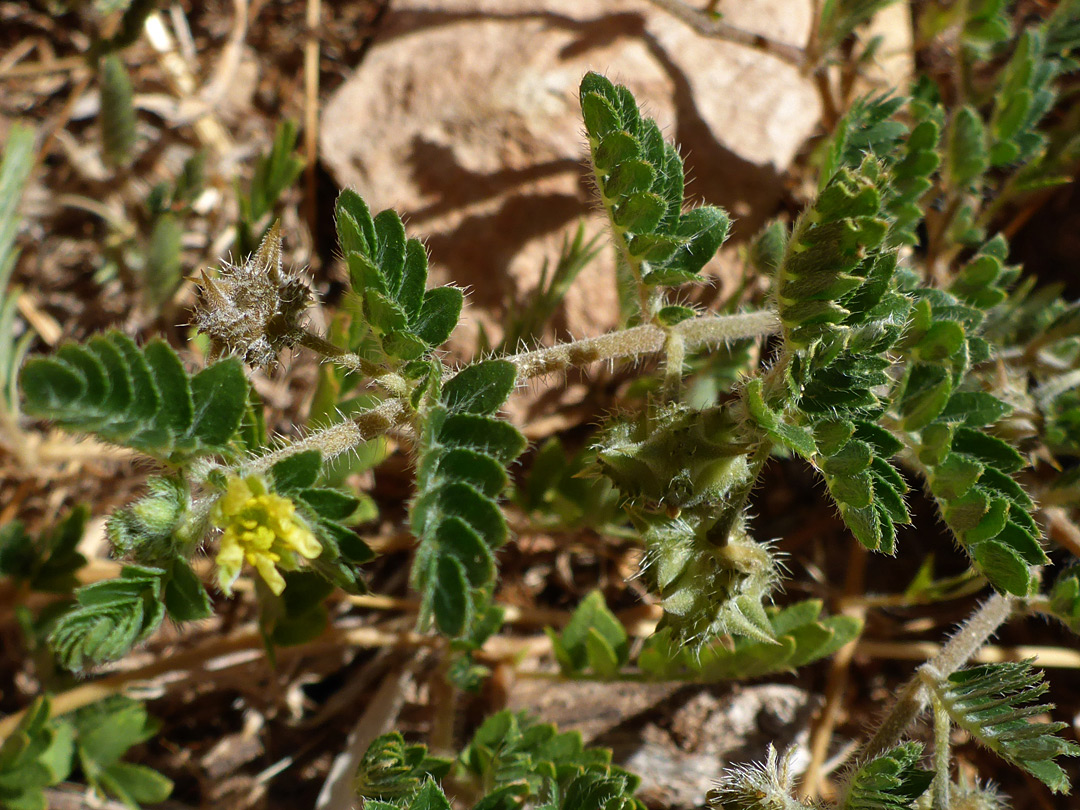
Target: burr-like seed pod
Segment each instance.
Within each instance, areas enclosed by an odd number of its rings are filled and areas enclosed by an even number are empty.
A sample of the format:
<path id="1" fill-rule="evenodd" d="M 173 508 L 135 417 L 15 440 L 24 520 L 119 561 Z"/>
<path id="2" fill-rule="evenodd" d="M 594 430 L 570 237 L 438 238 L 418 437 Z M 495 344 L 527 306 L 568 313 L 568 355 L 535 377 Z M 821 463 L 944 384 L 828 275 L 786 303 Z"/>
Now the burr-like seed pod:
<path id="1" fill-rule="evenodd" d="M 201 293 L 193 321 L 198 329 L 210 338 L 213 356 L 236 355 L 250 366 L 267 367 L 275 363 L 280 352 L 297 344 L 303 332 L 298 320 L 310 302 L 311 292 L 302 278 L 288 274 L 282 269 L 280 224 L 276 222 L 264 238 L 256 252 L 240 265 L 225 264 L 216 280 L 203 271 L 198 281 Z"/>

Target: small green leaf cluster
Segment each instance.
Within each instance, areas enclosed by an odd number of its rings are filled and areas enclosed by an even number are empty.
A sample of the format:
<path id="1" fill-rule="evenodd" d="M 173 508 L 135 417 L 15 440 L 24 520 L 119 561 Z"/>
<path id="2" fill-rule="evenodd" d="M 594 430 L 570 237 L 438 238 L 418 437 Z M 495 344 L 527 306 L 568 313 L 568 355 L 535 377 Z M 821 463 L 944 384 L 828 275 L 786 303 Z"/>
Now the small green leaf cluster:
<path id="1" fill-rule="evenodd" d="M 638 657 L 638 666 L 648 678 L 658 680 L 684 680 L 710 683 L 725 680 L 759 677 L 763 675 L 791 671 L 831 655 L 844 645 L 858 637 L 862 630 L 862 621 L 849 616 L 821 617 L 822 603 L 818 600 L 806 600 L 783 608 L 770 607 L 766 610 L 773 640 L 768 641 L 745 637 L 736 637 L 729 644 L 719 640 L 697 650 L 678 644 L 669 630 L 663 629 L 647 639 Z"/>
<path id="2" fill-rule="evenodd" d="M 50 720 L 50 701 L 39 697 L 30 707 L 15 730 L 0 747 L 0 805 L 11 810 L 44 810 L 49 806 L 44 790 L 69 778 L 77 762 L 90 786 L 101 795 L 114 796 L 129 807 L 137 809 L 141 803 L 157 803 L 166 799 L 172 791 L 172 781 L 147 766 L 121 761 L 129 749 L 153 736 L 158 730 L 158 723 L 150 718 L 140 702 L 123 697 L 111 697 L 70 714 Z"/>
<path id="3" fill-rule="evenodd" d="M 423 428 L 417 460 L 417 495 L 409 511 L 412 528 L 420 543 L 412 571 L 412 584 L 421 595 L 421 624 L 434 621 L 440 632 L 452 637 L 465 636 L 478 618 L 477 608 L 493 589 L 496 567 L 494 553 L 508 538 L 507 524 L 496 500 L 508 482 L 506 467 L 524 451 L 526 440 L 513 426 L 495 416 L 515 386 L 516 368 L 506 360 L 488 360 L 468 366 L 441 386 L 434 374 L 428 377 L 430 389 L 420 404 Z"/>
<path id="4" fill-rule="evenodd" d="M 876 269 L 832 275 L 830 270 L 802 273 L 789 271 L 799 226 L 778 272 L 778 298 L 790 341 L 804 312 L 787 304 L 809 307 L 813 342 L 793 358 L 791 376 L 798 393 L 796 404 L 813 425 L 819 465 L 849 527 L 866 546 L 894 553 L 895 524 L 908 522 L 902 477 L 884 460 L 911 445 L 946 520 L 977 566 L 998 589 L 1022 595 L 1033 586 L 1032 566 L 1045 563 L 1030 499 L 1009 475 L 1024 466 L 1023 458 L 1006 442 L 982 430 L 1008 414 L 1008 406 L 980 386 L 973 371 L 992 356 L 991 344 L 979 333 L 987 311 L 1003 302 L 1017 271 L 1004 265 L 1008 247 L 1001 236 L 989 241 L 954 275 L 949 291 L 921 287 L 908 270 L 897 274 L 892 251 L 874 253 L 874 242 L 856 247 L 855 260 Z M 840 179 L 841 198 L 848 204 L 858 196 L 846 174 L 856 157 L 851 145 L 894 154 L 904 131 L 888 126 L 886 117 L 900 110 L 896 100 L 875 99 L 855 109 L 843 123 L 831 153 L 839 169 L 811 211 L 831 205 L 825 195 Z M 937 137 L 936 115 L 922 107 L 923 117 L 906 139 L 907 153 L 884 163 L 899 172 L 918 147 L 930 147 Z M 874 217 L 874 187 L 892 188 L 871 158 L 862 158 L 862 171 L 873 170 L 862 182 L 863 215 Z M 889 194 L 879 195 L 877 220 L 889 222 L 890 232 L 882 234 L 881 244 L 903 244 L 907 236 L 892 237 Z M 848 331 L 845 345 L 837 347 L 837 330 L 854 325 L 850 310 L 862 309 L 861 327 Z M 875 424 L 887 408 L 894 413 L 897 438 Z M 838 288 L 815 297 L 788 291 L 814 290 L 831 277 Z M 891 349 L 903 362 L 899 383 L 893 385 L 894 361 L 884 354 Z M 813 243 L 803 243 L 808 250 L 796 258 L 796 267 L 814 259 Z M 913 177 L 924 176 L 934 162 L 927 159 Z M 912 219 L 903 216 L 899 227 L 909 229 Z M 888 400 L 877 393 L 893 388 Z M 803 216 L 816 225 L 813 213 Z"/>
<path id="5" fill-rule="evenodd" d="M 959 274 L 951 292 L 921 288 L 913 291 L 915 301 L 902 348 L 910 359 L 894 400 L 899 427 L 914 450 L 943 516 L 976 565 L 997 589 L 1024 596 L 1035 585 L 1031 566 L 1044 564 L 1047 559 L 1039 543 L 1040 532 L 1031 514 L 1033 502 L 1011 475 L 1026 466 L 1025 460 L 1010 444 L 984 430 L 1007 414 L 1010 408 L 994 395 L 979 388 L 969 371 L 990 356 L 989 343 L 977 333 L 984 318 L 983 306 L 996 304 L 1005 296 L 996 285 L 1004 276 L 1005 241 L 999 238 L 988 243 Z"/>
<path id="6" fill-rule="evenodd" d="M 944 679 L 930 679 L 929 686 L 953 722 L 1000 756 L 1043 782 L 1055 792 L 1069 792 L 1069 778 L 1054 758 L 1061 756 L 1080 756 L 1080 746 L 1056 736 L 1067 724 L 1060 722 L 1040 722 L 1032 719 L 1053 708 L 1052 704 L 1039 702 L 1049 687 L 1044 683 L 1042 671 L 1033 669 L 1030 661 L 982 665 L 961 670 Z"/>
<path id="7" fill-rule="evenodd" d="M 365 800 L 392 801 L 413 796 L 420 791 L 428 780 L 442 781 L 448 774 L 453 763 L 451 759 L 430 756 L 425 745 L 407 745 L 400 732 L 391 732 L 375 739 L 369 746 L 358 765 L 353 784 L 355 792 Z"/>
<path id="8" fill-rule="evenodd" d="M 34 591 L 67 594 L 77 585 L 77 573 L 88 561 L 76 548 L 82 538 L 89 513 L 84 505 L 73 509 L 48 531 L 37 537 L 30 536 L 20 522 L 14 521 L 0 526 L 0 574 L 26 584 Z"/>
<path id="9" fill-rule="evenodd" d="M 322 546 L 322 554 L 308 563 L 314 571 L 329 584 L 354 594 L 366 592 L 366 587 L 360 575 L 359 567 L 375 558 L 375 552 L 349 527 L 374 517 L 374 506 L 371 501 L 326 485 L 323 479 L 324 462 L 319 450 L 309 450 L 291 455 L 276 463 L 271 469 L 274 491 L 292 501 Z"/>
<path id="10" fill-rule="evenodd" d="M 769 607 L 766 611 L 771 631 L 769 640 L 743 636 L 719 640 L 697 647 L 691 647 L 677 639 L 670 627 L 661 629 L 646 639 L 634 663 L 647 679 L 671 681 L 676 680 L 710 683 L 790 671 L 830 655 L 860 634 L 863 622 L 848 616 L 821 617 L 822 603 L 818 600 L 807 600 L 783 608 Z M 561 632 L 546 629 L 563 676 L 615 679 L 630 662 L 629 634 L 606 605 L 599 591 L 594 591 L 583 600 Z"/>
<path id="11" fill-rule="evenodd" d="M 726 239 L 730 225 L 729 217 L 719 208 L 704 205 L 684 213 L 684 174 L 682 161 L 675 147 L 665 142 L 655 121 L 641 117 L 635 98 L 625 87 L 616 85 L 597 73 L 588 73 L 580 85 L 580 102 L 590 147 L 591 160 L 602 204 L 609 215 L 614 236 L 638 283 L 648 285 L 675 285 L 699 280 L 699 272 Z"/>
<path id="12" fill-rule="evenodd" d="M 86 344 L 68 343 L 59 347 L 53 356 L 36 356 L 25 362 L 19 381 L 24 394 L 24 409 L 29 415 L 51 420 L 68 431 L 93 434 L 105 441 L 127 446 L 162 460 L 179 463 L 203 454 L 232 455 L 231 443 L 246 409 L 248 384 L 238 360 L 224 359 L 189 377 L 178 355 L 162 340 L 153 340 L 140 349 L 129 337 L 115 330 L 90 339 Z"/>
<path id="13" fill-rule="evenodd" d="M 62 782 L 71 771 L 73 744 L 70 726 L 57 726 L 50 722 L 49 701 L 40 697 L 29 708 L 16 729 L 0 746 L 0 804 L 12 810 L 46 810 L 48 805 L 43 789 Z"/>
<path id="14" fill-rule="evenodd" d="M 1004 392 L 1015 409 L 1011 419 L 1014 435 L 1025 440 L 1035 435 L 1054 456 L 1071 456 L 1080 454 L 1080 394 L 1077 390 L 1078 376 L 1074 370 L 1080 350 L 1080 304 L 1064 300 L 1064 284 L 1053 284 L 1036 287 L 1032 278 L 1017 286 L 1002 305 L 987 313 L 984 335 L 1014 357 L 1010 364 L 1015 369 Z"/>
<path id="15" fill-rule="evenodd" d="M 861 25 L 869 20 L 881 9 L 890 4 L 893 0 L 825 0 L 821 7 L 818 22 L 819 47 L 826 53 L 836 47 Z"/>
<path id="16" fill-rule="evenodd" d="M 338 197 L 335 212 L 340 249 L 347 265 L 356 307 L 378 342 L 382 361 L 394 364 L 420 359 L 445 342 L 457 324 L 463 302 L 462 290 L 448 286 L 426 290 L 428 267 L 427 253 L 418 239 L 406 237 L 403 223 L 395 211 L 385 209 L 373 218 L 364 200 L 352 190 L 345 190 Z M 417 363 L 418 374 L 426 367 Z"/>
<path id="17" fill-rule="evenodd" d="M 856 99 L 837 125 L 827 144 L 821 172 L 821 184 L 824 189 L 842 168 L 858 172 L 871 154 L 886 176 L 876 186 L 882 202 L 881 216 L 889 222 L 884 244 L 890 248 L 902 245 L 917 246 L 922 240 L 919 229 L 926 226 L 927 202 L 941 193 L 942 135 L 946 127 L 946 112 L 940 101 L 938 89 L 924 78 L 915 84 L 910 97 L 881 94 Z M 969 203 L 963 210 L 969 228 L 975 207 Z"/>
<path id="18" fill-rule="evenodd" d="M 553 652 L 563 674 L 573 677 L 588 671 L 601 678 L 616 678 L 621 668 L 629 662 L 629 634 L 608 607 L 600 591 L 592 591 L 576 608 L 570 620 L 559 634 L 551 628 L 546 628 L 546 632 L 551 640 Z"/>
<path id="19" fill-rule="evenodd" d="M 155 737 L 161 724 L 149 716 L 142 702 L 119 696 L 114 696 L 82 708 L 69 717 L 74 729 L 75 746 L 81 770 L 89 785 L 102 794 L 114 796 L 130 807 L 136 808 L 142 803 L 154 804 L 165 800 L 172 791 L 173 782 L 147 766 L 121 761 L 130 748 Z"/>
<path id="20" fill-rule="evenodd" d="M 863 763 L 851 774 L 839 806 L 843 810 L 910 810 L 915 802 L 930 788 L 934 776 L 933 772 L 918 767 L 923 751 L 922 744 L 910 742 L 898 746 L 881 755 Z"/>
<path id="21" fill-rule="evenodd" d="M 1047 41 L 1048 30 L 1029 28 L 1022 32 L 1008 63 L 1003 67 L 988 128 L 989 143 L 988 158 L 990 166 L 996 167 L 1027 162 L 1037 157 L 1046 148 L 1047 138 L 1038 128 L 1038 124 L 1051 109 L 1056 98 L 1055 81 L 1065 66 Z"/>
<path id="22" fill-rule="evenodd" d="M 889 225 L 882 209 L 882 198 L 878 186 L 888 178 L 880 164 L 869 155 L 857 169 L 841 167 L 823 188 L 813 206 L 800 217 L 789 240 L 774 283 L 778 314 L 784 326 L 785 344 L 795 348 L 807 348 L 816 341 L 841 335 L 845 328 L 865 323 L 889 286 L 895 261 L 889 253 L 877 250 L 885 240 Z"/>
<path id="23" fill-rule="evenodd" d="M 157 629 L 166 612 L 163 595 L 166 573 L 163 569 L 132 565 L 122 567 L 120 577 L 84 586 L 76 591 L 76 606 L 59 619 L 50 634 L 49 640 L 60 662 L 68 669 L 78 671 L 86 665 L 114 660 L 123 656 L 136 644 L 145 639 Z"/>
<path id="24" fill-rule="evenodd" d="M 559 733 L 554 725 L 538 722 L 527 714 L 502 711 L 486 719 L 459 756 L 462 774 L 478 783 L 521 798 L 541 798 L 560 786 L 565 787 L 584 771 L 596 768 L 606 769 L 610 765 L 611 752 L 605 749 L 585 749 L 580 732 Z"/>
<path id="25" fill-rule="evenodd" d="M 1060 620 L 1074 633 L 1080 633 L 1080 566 L 1074 565 L 1061 573 L 1055 581 L 1049 595 L 1049 607 L 1054 616 Z"/>
<path id="26" fill-rule="evenodd" d="M 554 725 L 538 723 L 526 714 L 504 711 L 488 717 L 454 761 L 429 756 L 423 745 L 408 746 L 397 732 L 376 739 L 363 757 L 354 783 L 366 810 L 449 808 L 450 804 L 436 783 L 450 775 L 459 792 L 472 792 L 478 796 L 471 805 L 474 810 L 515 810 L 524 806 L 547 810 L 643 810 L 644 805 L 633 796 L 640 780 L 612 764 L 610 750 L 585 747 L 579 732 L 559 733 Z"/>
<path id="27" fill-rule="evenodd" d="M 536 449 L 523 482 L 516 487 L 513 501 L 539 525 L 558 530 L 592 527 L 609 534 L 625 533 L 619 496 L 608 478 L 584 475 L 586 470 L 596 466 L 596 454 L 592 448 L 586 448 L 569 457 L 562 441 L 557 437 L 551 437 Z"/>
<path id="28" fill-rule="evenodd" d="M 1075 2 L 1061 3 L 1042 25 L 1028 25 L 1014 38 L 1008 5 L 997 0 L 989 0 L 954 11 L 962 30 L 962 61 L 994 60 L 1000 66 L 979 82 L 963 77 L 970 103 L 951 111 L 946 132 L 942 186 L 955 203 L 946 218 L 950 240 L 971 246 L 985 240 L 984 222 L 977 216 L 983 190 L 994 183 L 995 171 L 1010 170 L 1010 178 L 1000 189 L 991 207 L 999 207 L 1005 199 L 1064 182 L 1060 169 L 1075 149 L 1072 127 L 1056 137 L 1046 122 L 1049 113 L 1061 96 L 1060 78 L 1078 66 L 1071 54 L 1078 41 L 1076 33 L 1080 10 Z"/>

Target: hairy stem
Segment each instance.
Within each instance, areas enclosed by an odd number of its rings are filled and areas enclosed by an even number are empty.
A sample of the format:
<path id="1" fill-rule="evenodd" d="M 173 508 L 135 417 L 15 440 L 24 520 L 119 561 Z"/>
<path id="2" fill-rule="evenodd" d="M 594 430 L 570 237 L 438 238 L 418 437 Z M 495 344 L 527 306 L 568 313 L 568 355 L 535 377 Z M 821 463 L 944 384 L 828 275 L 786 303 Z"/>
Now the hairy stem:
<path id="1" fill-rule="evenodd" d="M 306 330 L 300 330 L 297 334 L 298 343 L 303 346 L 352 371 L 357 371 L 374 380 L 383 388 L 395 396 L 406 396 L 408 392 L 408 384 L 399 374 L 349 352 L 317 335 Z"/>
<path id="2" fill-rule="evenodd" d="M 283 459 L 300 452 L 318 449 L 326 459 L 334 458 L 353 449 L 364 442 L 377 437 L 406 422 L 410 416 L 403 400 L 399 398 L 392 398 L 371 409 L 362 412 L 344 421 L 323 429 L 255 460 L 248 468 L 253 472 L 264 472 Z"/>
<path id="3" fill-rule="evenodd" d="M 518 368 L 518 382 L 599 361 L 638 357 L 663 351 L 671 333 L 677 334 L 687 352 L 722 343 L 729 340 L 762 336 L 778 331 L 779 323 L 775 312 L 765 310 L 746 314 L 693 318 L 668 329 L 649 324 L 548 348 L 504 357 Z M 376 407 L 359 413 L 344 421 L 321 430 L 255 460 L 245 466 L 251 472 L 265 472 L 282 459 L 300 452 L 318 449 L 327 460 L 350 451 L 362 443 L 409 422 L 413 412 L 403 396 L 392 396 Z"/>
<path id="4" fill-rule="evenodd" d="M 934 764 L 935 776 L 933 794 L 934 810 L 949 810 L 950 804 L 949 797 L 951 780 L 950 775 L 950 745 L 951 719 L 941 702 L 935 694 L 931 693 L 934 725 Z"/>
<path id="5" fill-rule="evenodd" d="M 600 171 L 593 166 L 594 181 L 604 210 L 607 215 L 613 238 L 621 262 L 629 271 L 632 277 L 637 298 L 636 302 L 640 312 L 642 322 L 647 324 L 651 322 L 657 308 L 654 304 L 655 296 L 651 297 L 643 280 L 642 260 L 634 257 L 630 252 L 626 236 L 626 229 L 621 227 L 616 223 L 614 202 L 603 193 L 604 186 Z"/>
<path id="6" fill-rule="evenodd" d="M 897 744 L 911 723 L 928 705 L 928 692 L 922 678 L 929 677 L 939 680 L 946 678 L 961 668 L 996 632 L 1012 613 L 1016 600 L 1011 596 L 995 593 L 963 625 L 938 655 L 921 666 L 915 675 L 901 691 L 889 713 L 871 740 L 865 746 L 859 757 L 866 760 L 879 756 Z"/>
<path id="7" fill-rule="evenodd" d="M 771 309 L 744 314 L 695 318 L 684 321 L 667 330 L 655 325 L 648 324 L 614 332 L 605 335 L 505 357 L 517 367 L 519 382 L 599 361 L 638 357 L 663 352 L 669 332 L 677 332 L 683 341 L 685 351 L 689 352 L 733 340 L 763 336 L 779 331 L 780 324 L 776 314 Z"/>
<path id="8" fill-rule="evenodd" d="M 664 390 L 666 397 L 670 400 L 676 399 L 681 388 L 685 355 L 685 341 L 682 335 L 675 331 L 670 331 L 665 342 L 664 377 Z"/>

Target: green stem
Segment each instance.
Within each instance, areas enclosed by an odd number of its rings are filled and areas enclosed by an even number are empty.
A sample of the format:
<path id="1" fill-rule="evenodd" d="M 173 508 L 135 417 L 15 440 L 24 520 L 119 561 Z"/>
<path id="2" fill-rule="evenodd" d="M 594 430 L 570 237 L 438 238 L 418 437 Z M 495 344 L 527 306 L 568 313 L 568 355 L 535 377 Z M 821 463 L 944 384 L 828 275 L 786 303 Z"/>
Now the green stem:
<path id="1" fill-rule="evenodd" d="M 352 371 L 359 372 L 374 380 L 389 393 L 395 396 L 407 396 L 409 392 L 408 383 L 399 374 L 349 352 L 317 335 L 306 330 L 299 330 L 296 337 L 299 344 Z"/>
<path id="2" fill-rule="evenodd" d="M 519 382 L 574 367 L 584 366 L 599 361 L 643 356 L 664 351 L 670 333 L 676 333 L 688 352 L 737 339 L 768 335 L 780 329 L 775 312 L 765 310 L 746 314 L 696 318 L 684 321 L 668 330 L 649 324 L 597 337 L 504 357 L 517 367 Z M 308 450 L 319 450 L 327 460 L 350 451 L 362 443 L 409 422 L 415 413 L 404 396 L 392 396 L 374 408 L 358 413 L 349 419 L 313 433 L 304 438 L 244 465 L 250 472 L 265 472 L 283 458 Z M 381 381 L 395 377 L 384 373 Z"/>
<path id="3" fill-rule="evenodd" d="M 677 399 L 682 385 L 683 371 L 685 355 L 685 340 L 681 333 L 671 329 L 668 333 L 665 343 L 664 393 L 667 400 L 672 401 Z"/>
<path id="4" fill-rule="evenodd" d="M 505 357 L 517 367 L 519 382 L 601 361 L 638 357 L 663 351 L 671 332 L 677 333 L 682 339 L 685 353 L 739 339 L 765 336 L 779 331 L 780 324 L 775 312 L 768 309 L 744 314 L 693 318 L 682 322 L 666 330 L 651 323 L 614 332 L 605 335 Z"/>
<path id="5" fill-rule="evenodd" d="M 934 810 L 949 810 L 950 806 L 949 796 L 951 783 L 950 770 L 950 744 L 951 720 L 948 713 L 937 696 L 931 691 L 930 695 L 932 704 L 934 725 L 934 762 L 935 776 L 933 794 Z"/>
<path id="6" fill-rule="evenodd" d="M 631 273 L 636 290 L 637 303 L 641 313 L 642 322 L 647 324 L 652 321 L 656 307 L 654 307 L 655 295 L 651 297 L 643 280 L 642 260 L 633 256 L 629 249 L 629 244 L 626 238 L 626 229 L 616 224 L 614 201 L 602 193 L 604 186 L 600 172 L 593 166 L 594 181 L 599 192 L 602 205 L 606 213 L 613 236 L 613 240 L 619 252 L 621 261 Z"/>
<path id="7" fill-rule="evenodd" d="M 894 747 L 901 739 L 910 724 L 927 707 L 928 695 L 924 679 L 928 677 L 940 681 L 957 671 L 996 633 L 998 629 L 1011 615 L 1015 602 L 1013 597 L 995 593 L 963 625 L 938 655 L 920 667 L 916 674 L 901 691 L 891 710 L 874 735 L 860 753 L 859 759 L 863 761 L 877 757 Z"/>

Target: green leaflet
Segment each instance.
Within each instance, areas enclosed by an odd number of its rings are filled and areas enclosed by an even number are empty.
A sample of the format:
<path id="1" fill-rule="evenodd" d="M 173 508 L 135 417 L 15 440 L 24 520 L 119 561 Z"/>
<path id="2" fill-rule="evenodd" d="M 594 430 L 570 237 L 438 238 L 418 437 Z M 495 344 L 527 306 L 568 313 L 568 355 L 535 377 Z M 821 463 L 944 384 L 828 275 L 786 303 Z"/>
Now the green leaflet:
<path id="1" fill-rule="evenodd" d="M 564 674 L 572 675 L 579 674 L 588 669 L 600 677 L 616 678 L 619 668 L 626 664 L 629 658 L 629 638 L 625 629 L 607 607 L 600 591 L 592 591 L 576 608 L 570 621 L 558 635 L 550 628 L 546 629 L 556 658 Z"/>
<path id="2" fill-rule="evenodd" d="M 847 616 L 820 617 L 822 603 L 818 600 L 808 600 L 780 609 L 770 607 L 767 611 L 774 641 L 766 641 L 745 637 L 737 638 L 729 645 L 718 641 L 696 651 L 678 644 L 670 630 L 662 630 L 648 639 L 638 658 L 638 665 L 648 677 L 659 680 L 685 680 L 708 683 L 726 680 L 749 678 L 791 670 L 831 655 L 862 632 L 862 622 Z"/>
<path id="3" fill-rule="evenodd" d="M 161 569 L 130 565 L 122 568 L 120 577 L 81 587 L 75 593 L 76 605 L 60 617 L 49 636 L 49 640 L 60 662 L 69 669 L 77 672 L 86 666 L 118 659 L 127 653 L 134 645 L 148 637 L 160 624 L 165 614 L 165 605 L 162 599 L 163 580 L 166 572 Z"/>
<path id="4" fill-rule="evenodd" d="M 88 783 L 100 793 L 116 797 L 130 807 L 138 808 L 141 803 L 154 804 L 164 801 L 172 792 L 173 782 L 147 766 L 120 761 L 129 748 L 153 737 L 159 729 L 159 724 L 149 716 L 143 703 L 121 696 L 114 696 L 90 705 L 64 718 L 74 727 L 76 747 L 81 769 Z"/>
<path id="5" fill-rule="evenodd" d="M 374 552 L 349 526 L 376 518 L 375 503 L 367 496 L 358 497 L 320 483 L 323 470 L 322 456 L 316 449 L 288 456 L 270 468 L 275 492 L 291 499 L 322 545 L 322 554 L 308 564 L 322 579 L 353 594 L 364 593 L 367 589 L 360 573 L 360 566 L 375 558 Z M 286 587 L 285 599 L 299 599 L 296 594 L 290 597 Z M 311 602 L 322 603 L 321 597 Z"/>
<path id="6" fill-rule="evenodd" d="M 241 422 L 246 406 L 248 386 L 239 361 L 230 358 L 211 365 L 189 377 L 176 353 L 161 340 L 153 340 L 142 349 L 120 332 L 112 331 L 81 344 L 63 344 L 52 357 L 34 356 L 25 363 L 19 378 L 28 415 L 51 420 L 70 432 L 91 433 L 106 441 L 131 447 L 162 460 L 179 463 L 199 455 L 232 454 L 231 442 Z"/>
<path id="7" fill-rule="evenodd" d="M 1067 726 L 1062 722 L 1040 722 L 1031 719 L 1052 709 L 1053 705 L 1039 702 L 1047 690 L 1042 671 L 1033 669 L 1030 661 L 975 666 L 955 673 L 944 680 L 934 680 L 928 684 L 952 720 L 985 746 L 1046 784 L 1053 792 L 1068 792 L 1069 780 L 1063 769 L 1053 760 L 1060 756 L 1080 756 L 1080 747 L 1055 735 Z"/>
<path id="8" fill-rule="evenodd" d="M 468 635 L 481 617 L 479 608 L 495 579 L 494 550 L 506 542 L 507 526 L 496 501 L 506 481 L 505 467 L 523 451 L 526 439 L 511 425 L 495 416 L 515 385 L 516 369 L 509 361 L 491 360 L 471 365 L 445 383 L 441 390 L 429 392 L 423 406 L 425 420 L 417 466 L 417 496 L 410 509 L 411 526 L 420 543 L 412 573 L 413 586 L 422 594 L 421 624 L 433 620 L 440 631 L 455 638 Z"/>
<path id="9" fill-rule="evenodd" d="M 463 294 L 459 289 L 449 286 L 426 290 L 428 263 L 426 251 L 418 239 L 407 239 L 400 217 L 390 209 L 373 217 L 363 199 L 352 190 L 345 190 L 338 197 L 335 214 L 340 248 L 347 264 L 351 282 L 361 314 L 375 336 L 386 358 L 396 362 L 416 360 L 428 354 L 447 340 L 457 323 L 463 302 Z"/>
<path id="10" fill-rule="evenodd" d="M 861 764 L 849 779 L 843 798 L 839 805 L 840 810 L 910 810 L 914 802 L 927 791 L 933 781 L 934 773 L 917 767 L 922 757 L 922 744 L 912 742 L 898 746 L 875 758 Z"/>
<path id="11" fill-rule="evenodd" d="M 76 549 L 83 535 L 90 510 L 84 506 L 76 506 L 49 531 L 37 537 L 29 536 L 20 522 L 14 521 L 0 527 L 0 574 L 28 584 L 34 591 L 67 594 L 78 584 L 77 572 L 88 560 Z"/>
<path id="12" fill-rule="evenodd" d="M 580 84 L 580 102 L 588 136 L 596 183 L 624 257 L 633 269 L 639 283 L 647 285 L 675 285 L 699 280 L 698 274 L 726 239 L 731 223 L 726 213 L 717 207 L 703 206 L 684 213 L 684 178 L 682 161 L 673 145 L 666 144 L 655 121 L 641 117 L 636 101 L 625 87 L 615 85 L 597 73 L 588 73 Z"/>
<path id="13" fill-rule="evenodd" d="M 39 697 L 31 705 L 16 728 L 0 747 L 0 805 L 11 810 L 47 810 L 47 803 L 43 791 L 67 778 L 71 772 L 74 749 L 71 727 L 50 721 L 50 704 L 47 698 Z"/>

